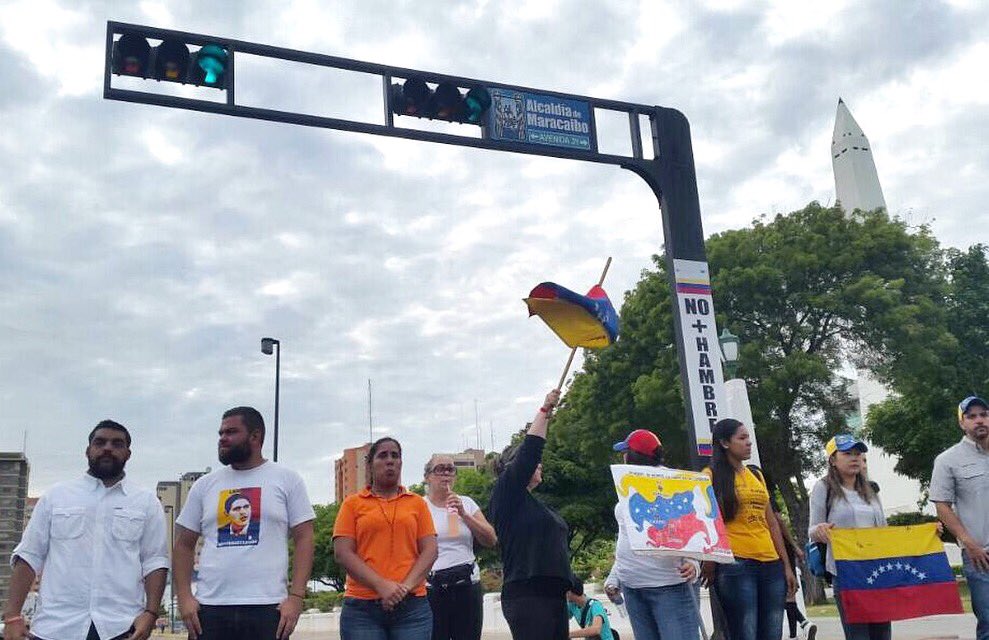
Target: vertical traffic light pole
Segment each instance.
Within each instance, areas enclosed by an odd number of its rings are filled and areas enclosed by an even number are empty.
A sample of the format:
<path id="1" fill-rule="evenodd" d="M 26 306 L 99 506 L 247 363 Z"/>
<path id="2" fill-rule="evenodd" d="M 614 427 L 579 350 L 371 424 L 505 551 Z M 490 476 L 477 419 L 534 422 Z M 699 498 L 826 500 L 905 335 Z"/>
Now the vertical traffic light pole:
<path id="1" fill-rule="evenodd" d="M 225 38 L 108 21 L 103 96 L 108 99 L 321 128 L 615 165 L 632 171 L 645 180 L 657 198 L 662 216 L 666 264 L 675 311 L 673 315 L 692 468 L 699 469 L 711 452 L 711 428 L 723 409 L 724 387 L 689 126 L 683 114 L 674 109 L 575 95 L 391 66 Z M 305 113 L 239 105 L 235 95 L 235 63 L 238 54 L 380 76 L 383 85 L 384 123 L 318 116 Z M 627 114 L 632 155 L 610 154 L 598 151 L 597 110 Z M 146 81 L 169 81 L 226 92 L 224 100 L 203 99 L 112 86 L 115 74 Z M 395 115 L 453 123 L 455 133 L 409 128 L 397 125 Z M 649 118 L 653 157 L 647 158 L 643 151 L 640 118 Z M 160 41 L 153 49 L 147 40 Z"/>

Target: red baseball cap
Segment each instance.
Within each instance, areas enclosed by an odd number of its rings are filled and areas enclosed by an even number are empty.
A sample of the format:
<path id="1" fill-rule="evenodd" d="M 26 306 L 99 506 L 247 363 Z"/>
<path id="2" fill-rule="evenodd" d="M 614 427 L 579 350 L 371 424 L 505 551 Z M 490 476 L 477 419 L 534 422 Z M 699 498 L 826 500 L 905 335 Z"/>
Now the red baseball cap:
<path id="1" fill-rule="evenodd" d="M 613 445 L 613 449 L 620 452 L 633 451 L 644 455 L 651 456 L 655 454 L 656 450 L 662 448 L 661 440 L 651 431 L 644 429 L 638 429 L 631 432 L 624 440 Z"/>

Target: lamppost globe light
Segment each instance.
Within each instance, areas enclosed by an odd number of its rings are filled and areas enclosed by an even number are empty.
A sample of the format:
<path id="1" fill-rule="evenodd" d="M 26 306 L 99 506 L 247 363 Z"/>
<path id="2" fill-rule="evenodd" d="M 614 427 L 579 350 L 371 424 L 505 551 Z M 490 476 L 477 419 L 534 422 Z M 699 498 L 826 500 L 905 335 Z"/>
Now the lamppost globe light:
<path id="1" fill-rule="evenodd" d="M 734 378 L 737 371 L 739 360 L 740 341 L 738 336 L 733 335 L 726 327 L 719 337 L 719 341 L 724 359 L 725 369 L 726 373 L 729 378 Z"/>

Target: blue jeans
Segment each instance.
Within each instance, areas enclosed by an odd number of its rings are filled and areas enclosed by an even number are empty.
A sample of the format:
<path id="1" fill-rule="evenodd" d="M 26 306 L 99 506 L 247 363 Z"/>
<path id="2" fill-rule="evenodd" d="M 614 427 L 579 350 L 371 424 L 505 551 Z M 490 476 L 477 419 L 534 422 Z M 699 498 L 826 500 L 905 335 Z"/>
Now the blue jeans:
<path id="1" fill-rule="evenodd" d="M 782 636 L 786 589 L 786 582 L 782 561 L 760 561 L 742 558 L 736 558 L 733 564 L 719 564 L 716 570 L 715 587 L 724 612 L 727 625 L 726 634 L 729 640 L 774 640 Z"/>
<path id="2" fill-rule="evenodd" d="M 368 600 L 345 597 L 340 620 L 340 640 L 430 640 L 432 629 L 432 613 L 426 598 L 409 596 L 391 611 L 384 611 L 379 600 Z"/>
<path id="3" fill-rule="evenodd" d="M 972 607 L 977 619 L 976 640 L 989 640 L 989 572 L 977 570 L 970 561 L 967 553 L 963 551 L 963 572 L 965 576 L 970 590 Z"/>
<path id="4" fill-rule="evenodd" d="M 637 588 L 622 587 L 622 591 L 629 616 L 635 640 L 697 640 L 699 633 L 699 601 L 696 587 L 689 582 L 661 587 Z"/>
<path id="5" fill-rule="evenodd" d="M 891 622 L 879 623 L 860 623 L 850 624 L 845 622 L 845 616 L 839 595 L 839 586 L 837 578 L 834 578 L 832 583 L 835 601 L 844 632 L 846 640 L 891 640 Z"/>

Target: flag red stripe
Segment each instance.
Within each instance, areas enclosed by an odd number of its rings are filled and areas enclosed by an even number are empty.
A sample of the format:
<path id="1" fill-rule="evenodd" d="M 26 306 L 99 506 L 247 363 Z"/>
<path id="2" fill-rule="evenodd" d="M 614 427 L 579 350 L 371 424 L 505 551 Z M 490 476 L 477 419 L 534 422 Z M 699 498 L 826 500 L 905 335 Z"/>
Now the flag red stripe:
<path id="1" fill-rule="evenodd" d="M 899 587 L 887 589 L 839 590 L 839 594 L 847 623 L 883 622 L 921 617 L 930 615 L 963 613 L 957 583 L 951 582 L 924 585 Z"/>

